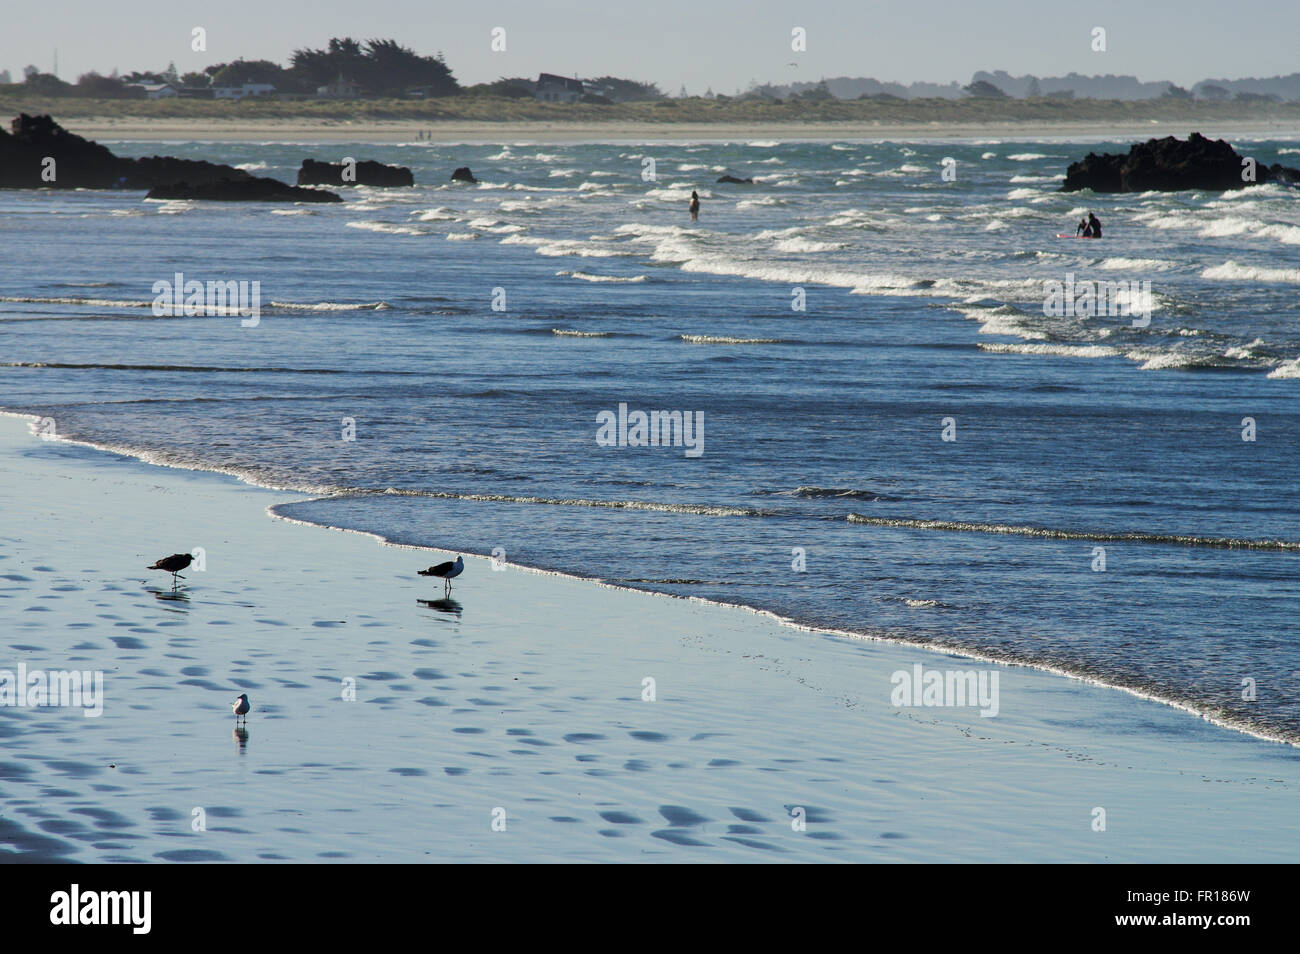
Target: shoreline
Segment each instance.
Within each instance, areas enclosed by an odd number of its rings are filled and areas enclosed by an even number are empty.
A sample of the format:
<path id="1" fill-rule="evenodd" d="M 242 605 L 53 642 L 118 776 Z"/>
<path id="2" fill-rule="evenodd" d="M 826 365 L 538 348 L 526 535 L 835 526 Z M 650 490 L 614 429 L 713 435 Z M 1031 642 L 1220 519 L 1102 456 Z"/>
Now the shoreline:
<path id="1" fill-rule="evenodd" d="M 132 457 L 31 434 L 30 415 L 6 413 L 0 420 L 5 538 L 0 603 L 12 622 L 10 651 L 0 665 L 105 671 L 104 715 L 0 707 L 10 759 L 25 770 L 5 777 L 0 845 L 46 860 L 167 861 L 1169 861 L 1284 860 L 1300 849 L 1300 833 L 1286 828 L 1300 774 L 1291 749 L 1261 742 L 1168 707 L 1028 667 L 987 665 L 1002 687 L 994 718 L 968 707 L 897 707 L 890 702 L 891 674 L 943 667 L 943 652 L 783 625 L 769 615 L 541 571 L 492 572 L 489 561 L 472 556 L 447 605 L 413 575 L 415 546 L 376 543 L 373 535 L 268 516 L 268 507 L 297 498 L 208 471 L 157 468 Z M 139 569 L 165 551 L 202 544 L 207 565 L 170 594 L 166 577 Z M 240 690 L 250 694 L 249 731 L 231 737 L 229 702 Z M 48 835 L 22 828 L 32 804 L 40 804 Z M 510 816 L 509 834 L 494 834 L 488 823 L 499 805 Z M 190 830 L 191 806 L 207 806 L 209 829 Z M 1110 813 L 1114 836 L 1090 826 L 1098 806 Z M 807 807 L 806 832 L 790 825 L 789 805 Z M 359 705 L 339 700 L 339 678 L 355 684 Z M 57 780 L 60 798 L 35 798 Z M 647 676 L 659 695 L 645 700 Z"/>
<path id="2" fill-rule="evenodd" d="M 559 569 L 510 563 L 509 568 L 528 573 L 595 585 L 616 592 L 634 593 L 751 614 L 795 631 L 873 643 L 965 659 L 984 664 L 1030 670 L 1104 690 L 1119 692 L 1145 702 L 1158 704 L 1196 718 L 1216 727 L 1265 743 L 1300 749 L 1300 741 L 1269 733 L 1251 725 L 1202 711 L 1190 703 L 1051 664 L 997 657 L 960 644 L 944 642 L 924 642 L 862 631 L 814 626 L 772 611 L 744 603 L 711 600 L 704 597 L 668 593 L 648 588 L 620 584 Z M 337 495 L 329 489 L 275 486 L 258 482 L 246 474 L 214 467 L 197 467 L 190 463 L 178 464 L 143 456 L 141 452 L 74 438 L 58 437 L 58 442 L 102 453 L 126 456 L 142 465 L 228 478 L 259 491 L 293 494 L 297 498 L 267 506 L 267 517 L 287 524 L 364 537 L 385 547 L 433 553 L 450 553 L 439 548 L 395 542 L 378 532 L 314 522 L 277 513 L 279 507 Z M 0 408 L 0 424 L 6 418 L 21 419 L 29 426 L 40 416 Z M 491 554 L 463 550 L 467 554 L 483 560 L 491 560 Z"/>
<path id="3" fill-rule="evenodd" d="M 675 122 L 651 123 L 628 121 L 591 122 L 416 120 L 384 121 L 369 120 L 241 119 L 174 119 L 89 117 L 59 120 L 68 131 L 97 140 L 120 141 L 335 142 L 416 143 L 417 133 L 430 133 L 429 143 L 594 142 L 797 140 L 1028 140 L 1055 139 L 1079 141 L 1131 138 L 1139 141 L 1165 135 L 1184 137 L 1194 130 L 1212 138 L 1248 135 L 1300 140 L 1300 120 L 1106 120 L 1065 122 L 1034 120 L 984 123 L 929 121 L 905 122 Z"/>

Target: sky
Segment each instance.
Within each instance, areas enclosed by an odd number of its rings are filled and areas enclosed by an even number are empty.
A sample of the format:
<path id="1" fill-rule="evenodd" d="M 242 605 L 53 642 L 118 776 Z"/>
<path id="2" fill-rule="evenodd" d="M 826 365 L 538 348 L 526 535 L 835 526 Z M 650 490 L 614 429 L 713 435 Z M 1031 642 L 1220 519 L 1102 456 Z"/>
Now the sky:
<path id="1" fill-rule="evenodd" d="M 736 92 L 754 81 L 781 83 L 844 75 L 898 81 L 969 82 L 975 70 L 1004 70 L 1015 75 L 1127 74 L 1189 86 L 1202 79 L 1277 75 L 1300 71 L 1300 2 L 1270 4 L 1267 11 L 1221 0 L 1096 0 L 1088 4 L 1058 0 L 888 0 L 503 0 L 475 3 L 441 0 L 169 0 L 42 0 L 41 4 L 5 0 L 0 20 L 0 66 L 19 78 L 28 63 L 50 72 L 57 48 L 59 77 L 71 82 L 86 71 L 161 70 L 173 61 L 181 73 L 237 58 L 268 59 L 286 65 L 294 48 L 325 46 L 330 37 L 393 38 L 423 54 L 441 53 L 462 84 L 549 72 L 587 77 L 610 75 L 655 82 L 668 93 Z M 206 30 L 207 52 L 193 52 L 190 39 L 195 26 Z M 806 51 L 791 50 L 792 29 L 806 31 Z M 1094 27 L 1106 29 L 1106 51 L 1092 50 Z M 505 51 L 491 50 L 492 30 L 505 29 Z"/>

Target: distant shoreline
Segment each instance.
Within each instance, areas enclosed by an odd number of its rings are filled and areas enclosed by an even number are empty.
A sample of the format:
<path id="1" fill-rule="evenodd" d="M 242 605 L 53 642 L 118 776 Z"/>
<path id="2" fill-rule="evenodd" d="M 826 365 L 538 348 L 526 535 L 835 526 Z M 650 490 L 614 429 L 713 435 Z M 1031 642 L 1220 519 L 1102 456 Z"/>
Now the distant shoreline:
<path id="1" fill-rule="evenodd" d="M 1028 139 L 1063 138 L 1079 140 L 1117 138 L 1140 140 L 1169 135 L 1184 137 L 1195 130 L 1213 138 L 1252 135 L 1300 139 L 1300 118 L 1283 120 L 1062 121 L 976 122 L 675 122 L 651 123 L 616 120 L 601 122 L 518 122 L 337 120 L 287 119 L 206 119 L 198 118 L 98 117 L 59 119 L 69 131 L 92 139 L 113 140 L 286 141 L 415 142 L 418 134 L 428 134 L 430 143 L 530 141 L 544 142 L 799 139 Z"/>
<path id="2" fill-rule="evenodd" d="M 206 101 L 169 99 L 150 101 L 0 95 L 0 117 L 46 113 L 72 132 L 93 138 L 126 139 L 361 141 L 416 141 L 416 133 L 428 133 L 432 142 L 531 140 L 544 141 L 615 141 L 777 139 L 953 139 L 1069 137 L 1079 139 L 1118 137 L 1139 140 L 1171 134 L 1184 137 L 1193 131 L 1219 136 L 1260 133 L 1274 137 L 1300 137 L 1300 103 L 1243 103 L 1159 99 L 1138 101 L 1023 99 L 774 101 L 689 99 L 623 103 L 615 105 L 567 104 L 471 95 L 425 100 L 403 99 Z"/>

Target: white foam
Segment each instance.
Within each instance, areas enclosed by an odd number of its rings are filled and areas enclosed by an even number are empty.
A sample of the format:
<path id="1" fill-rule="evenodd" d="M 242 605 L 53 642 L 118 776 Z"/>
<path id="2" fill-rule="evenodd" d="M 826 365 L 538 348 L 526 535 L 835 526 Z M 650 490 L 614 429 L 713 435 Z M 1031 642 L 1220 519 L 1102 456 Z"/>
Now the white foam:
<path id="1" fill-rule="evenodd" d="M 559 271 L 555 274 L 561 277 L 568 277 L 594 283 L 641 283 L 648 280 L 648 276 L 643 274 L 635 276 L 616 276 L 591 274 L 580 271 Z"/>
<path id="2" fill-rule="evenodd" d="M 778 240 L 773 247 L 779 251 L 792 253 L 833 251 L 847 247 L 845 243 L 825 242 L 815 240 L 799 236 Z"/>
<path id="3" fill-rule="evenodd" d="M 707 190 L 699 189 L 694 190 L 688 185 L 685 186 L 673 186 L 650 189 L 639 197 L 672 201 L 684 201 L 690 199 L 692 191 L 696 191 L 701 199 L 712 198 L 712 193 Z"/>
<path id="4" fill-rule="evenodd" d="M 345 223 L 347 227 L 387 234 L 420 235 L 427 234 L 425 230 L 416 227 L 376 221 L 352 221 Z"/>
<path id="5" fill-rule="evenodd" d="M 1013 184 L 1045 183 L 1065 180 L 1064 174 L 1058 174 L 1049 176 L 1021 175 L 1012 176 L 1008 181 Z"/>
<path id="6" fill-rule="evenodd" d="M 1261 355 L 1258 349 L 1267 347 L 1267 343 L 1260 338 L 1256 338 L 1248 344 L 1229 347 L 1224 352 L 1225 357 L 1236 360 L 1244 360 L 1259 359 Z"/>
<path id="7" fill-rule="evenodd" d="M 1230 260 L 1223 264 L 1206 268 L 1201 273 L 1201 277 L 1216 280 L 1227 280 L 1250 281 L 1270 283 L 1300 283 L 1300 269 L 1282 269 L 1242 265 Z"/>
<path id="8" fill-rule="evenodd" d="M 630 251 L 612 249 L 601 245 L 573 240 L 557 240 L 527 236 L 519 234 L 511 234 L 502 239 L 500 244 L 511 245 L 517 244 L 532 246 L 538 254 L 549 257 L 575 256 L 580 257 L 614 257 L 630 255 Z"/>
<path id="9" fill-rule="evenodd" d="M 998 343 L 980 342 L 978 346 L 980 350 L 996 353 L 1012 354 L 1040 355 L 1045 354 L 1071 357 L 1092 358 L 1117 357 L 1123 354 L 1119 349 L 1103 345 L 1082 345 L 1058 343 Z"/>
<path id="10" fill-rule="evenodd" d="M 1109 257 L 1100 261 L 1096 267 L 1105 269 L 1146 271 L 1155 270 L 1166 270 L 1178 267 L 1178 263 L 1161 259 L 1134 258 L 1120 257 Z"/>
<path id="11" fill-rule="evenodd" d="M 381 301 L 365 302 L 357 303 L 321 302 L 286 302 L 272 300 L 269 305 L 278 309 L 320 312 L 363 310 L 383 310 L 388 308 L 387 302 Z"/>
<path id="12" fill-rule="evenodd" d="M 784 343 L 781 339 L 765 338 L 753 338 L 722 336 L 714 336 L 698 334 L 681 334 L 681 338 L 684 342 L 696 344 L 777 344 Z"/>
<path id="13" fill-rule="evenodd" d="M 1291 361 L 1282 364 L 1270 372 L 1266 377 L 1274 379 L 1300 379 L 1300 357 Z"/>
<path id="14" fill-rule="evenodd" d="M 1170 351 L 1160 352 L 1147 349 L 1137 349 L 1127 353 L 1126 357 L 1135 361 L 1141 361 L 1140 370 L 1156 370 L 1177 369 L 1204 366 L 1206 362 L 1204 357 L 1191 352 L 1179 351 Z"/>

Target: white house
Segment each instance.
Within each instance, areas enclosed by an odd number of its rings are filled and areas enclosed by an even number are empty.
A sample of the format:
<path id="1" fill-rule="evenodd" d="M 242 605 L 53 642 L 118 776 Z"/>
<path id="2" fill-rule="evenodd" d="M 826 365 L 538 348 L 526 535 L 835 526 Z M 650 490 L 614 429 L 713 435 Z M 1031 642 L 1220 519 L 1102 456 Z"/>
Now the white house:
<path id="1" fill-rule="evenodd" d="M 166 83 L 134 83 L 129 85 L 134 88 L 143 89 L 147 99 L 153 100 L 174 97 L 178 95 L 178 91 L 170 84 Z"/>
<path id="2" fill-rule="evenodd" d="M 252 96 L 266 95 L 275 92 L 275 85 L 262 83 L 246 83 L 241 86 L 226 86 L 212 87 L 212 96 L 218 99 L 225 98 L 237 100 Z"/>
<path id="3" fill-rule="evenodd" d="M 540 73 L 538 79 L 534 94 L 536 99 L 545 101 L 570 103 L 578 101 L 585 92 L 585 84 L 579 79 L 566 77 L 554 74 Z"/>
<path id="4" fill-rule="evenodd" d="M 361 85 L 340 77 L 328 84 L 317 88 L 316 93 L 319 98 L 334 99 L 354 99 L 359 97 L 361 93 Z"/>

